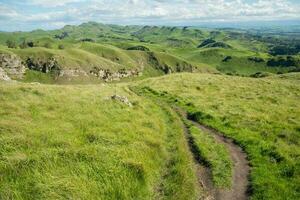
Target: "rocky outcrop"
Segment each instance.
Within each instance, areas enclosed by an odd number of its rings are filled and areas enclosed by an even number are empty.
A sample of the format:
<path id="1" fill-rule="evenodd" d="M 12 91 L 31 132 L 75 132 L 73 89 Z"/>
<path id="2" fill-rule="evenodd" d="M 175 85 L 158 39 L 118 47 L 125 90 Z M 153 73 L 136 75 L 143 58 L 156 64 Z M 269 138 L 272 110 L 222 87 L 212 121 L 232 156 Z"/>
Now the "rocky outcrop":
<path id="1" fill-rule="evenodd" d="M 3 80 L 3 81 L 7 81 L 11 80 L 10 77 L 8 77 L 5 71 L 0 67 L 0 81 Z"/>
<path id="2" fill-rule="evenodd" d="M 81 76 L 88 77 L 88 75 L 84 70 L 78 69 L 62 69 L 64 70 L 60 70 L 59 76 L 62 77 L 79 77 Z"/>
<path id="3" fill-rule="evenodd" d="M 126 104 L 127 106 L 132 107 L 132 103 L 129 101 L 127 97 L 118 95 L 115 95 L 111 96 L 111 99 L 119 101 L 122 103 Z"/>
<path id="4" fill-rule="evenodd" d="M 112 81 L 119 80 L 123 78 L 130 77 L 136 77 L 142 75 L 142 72 L 136 69 L 131 70 L 121 69 L 116 72 L 112 72 L 111 70 L 107 69 L 103 69 L 95 67 L 89 72 L 93 75 L 101 79 L 102 79 L 107 82 Z"/>
<path id="5" fill-rule="evenodd" d="M 59 72 L 61 68 L 58 63 L 56 59 L 53 57 L 51 57 L 47 59 L 31 58 L 30 56 L 28 59 L 27 57 L 26 63 L 27 67 L 32 70 L 40 71 L 44 73 L 47 73 L 53 71 Z"/>
<path id="6" fill-rule="evenodd" d="M 6 76 L 10 78 L 19 79 L 23 78 L 26 69 L 22 61 L 18 56 L 11 54 L 0 54 L 0 68 L 2 68 L 2 71 L 5 72 Z M 2 74 L 4 74 L 3 72 Z M 4 78 L 4 75 L 3 76 Z"/>

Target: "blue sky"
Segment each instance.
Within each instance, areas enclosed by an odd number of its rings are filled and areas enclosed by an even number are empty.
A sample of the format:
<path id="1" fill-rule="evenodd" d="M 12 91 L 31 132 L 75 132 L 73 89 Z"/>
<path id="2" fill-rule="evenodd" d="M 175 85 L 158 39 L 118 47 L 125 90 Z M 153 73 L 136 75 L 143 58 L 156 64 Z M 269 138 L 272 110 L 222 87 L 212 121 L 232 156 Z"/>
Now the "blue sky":
<path id="1" fill-rule="evenodd" d="M 106 23 L 130 25 L 130 24 L 153 25 L 196 25 L 204 23 L 226 23 L 266 21 L 281 21 L 292 20 L 300 23 L 300 0 L 0 0 L 0 30 L 7 31 L 26 30 L 31 30 L 39 28 L 46 29 L 53 29 L 60 28 L 68 24 L 79 24 L 83 22 L 92 21 Z"/>

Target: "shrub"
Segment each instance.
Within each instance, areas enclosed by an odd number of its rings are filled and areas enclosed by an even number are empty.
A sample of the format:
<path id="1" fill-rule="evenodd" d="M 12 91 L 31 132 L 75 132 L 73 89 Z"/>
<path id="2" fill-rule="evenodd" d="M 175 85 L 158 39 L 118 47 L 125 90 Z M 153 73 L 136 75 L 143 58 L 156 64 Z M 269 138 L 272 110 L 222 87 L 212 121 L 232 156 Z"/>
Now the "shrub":
<path id="1" fill-rule="evenodd" d="M 202 122 L 204 120 L 209 120 L 214 118 L 209 114 L 204 113 L 200 111 L 195 111 L 197 112 L 189 112 L 188 115 L 188 119 L 199 122 Z"/>
<path id="2" fill-rule="evenodd" d="M 65 46 L 62 44 L 61 44 L 57 47 L 62 50 L 63 49 L 65 49 Z"/>
<path id="3" fill-rule="evenodd" d="M 67 37 L 69 37 L 69 34 L 67 32 L 63 32 L 59 35 L 55 35 L 54 38 L 56 39 L 60 39 L 61 40 Z"/>
<path id="4" fill-rule="evenodd" d="M 150 49 L 144 46 L 140 45 L 136 46 L 135 46 L 127 48 L 127 50 L 133 50 L 146 51 L 150 51 Z"/>
<path id="5" fill-rule="evenodd" d="M 33 41 L 26 42 L 28 41 L 24 40 L 23 40 L 21 44 L 18 46 L 22 49 L 24 49 L 30 47 L 34 47 L 35 45 Z"/>
<path id="6" fill-rule="evenodd" d="M 34 47 L 35 46 L 33 41 L 28 41 L 30 42 L 27 42 L 28 47 Z"/>
<path id="7" fill-rule="evenodd" d="M 226 56 L 222 61 L 222 62 L 226 62 L 232 59 L 232 57 L 230 56 Z"/>
<path id="8" fill-rule="evenodd" d="M 22 49 L 24 49 L 28 47 L 28 46 L 25 40 L 23 40 L 21 44 L 18 46 Z"/>
<path id="9" fill-rule="evenodd" d="M 48 42 L 44 44 L 44 47 L 47 48 L 52 48 L 52 47 L 51 43 L 48 43 Z"/>
<path id="10" fill-rule="evenodd" d="M 265 77 L 270 76 L 270 73 L 264 72 L 256 72 L 258 73 L 251 74 L 250 77 L 257 78 L 261 78 Z"/>
<path id="11" fill-rule="evenodd" d="M 11 40 L 7 40 L 6 43 L 9 49 L 10 48 L 17 48 L 17 45 L 15 41 Z"/>

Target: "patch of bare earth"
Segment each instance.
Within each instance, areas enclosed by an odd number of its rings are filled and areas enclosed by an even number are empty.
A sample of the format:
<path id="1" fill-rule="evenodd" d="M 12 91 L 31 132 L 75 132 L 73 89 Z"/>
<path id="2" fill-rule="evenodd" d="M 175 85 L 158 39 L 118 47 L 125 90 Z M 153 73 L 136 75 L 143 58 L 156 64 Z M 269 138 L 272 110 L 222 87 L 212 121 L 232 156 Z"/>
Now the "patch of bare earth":
<path id="1" fill-rule="evenodd" d="M 193 143 L 187 127 L 184 126 L 184 130 L 188 140 L 190 148 L 194 155 L 195 161 L 197 168 L 197 172 L 199 183 L 204 190 L 203 195 L 199 199 L 212 200 L 245 200 L 249 198 L 247 191 L 249 182 L 248 177 L 250 170 L 249 164 L 246 153 L 237 145 L 230 139 L 226 138 L 223 134 L 216 130 L 206 126 L 194 121 L 190 121 L 197 127 L 203 131 L 213 136 L 217 142 L 224 144 L 226 148 L 228 148 L 231 158 L 233 162 L 233 168 L 232 187 L 228 189 L 222 189 L 214 187 L 212 180 L 212 175 L 210 169 L 204 165 L 202 159 L 198 156 Z M 181 117 L 187 119 L 187 114 L 183 111 L 176 107 L 176 111 L 181 115 Z"/>

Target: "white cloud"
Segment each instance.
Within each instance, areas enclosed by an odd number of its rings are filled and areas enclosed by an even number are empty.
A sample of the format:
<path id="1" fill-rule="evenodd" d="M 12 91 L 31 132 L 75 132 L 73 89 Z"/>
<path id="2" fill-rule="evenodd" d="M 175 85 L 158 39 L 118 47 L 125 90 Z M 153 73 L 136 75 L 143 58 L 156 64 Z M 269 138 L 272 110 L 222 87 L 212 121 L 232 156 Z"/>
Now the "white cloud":
<path id="1" fill-rule="evenodd" d="M 0 4 L 0 20 L 6 20 L 18 17 L 19 16 L 18 12 L 4 5 Z"/>
<path id="2" fill-rule="evenodd" d="M 0 22 L 4 19 L 9 19 L 16 22 L 25 24 L 35 24 L 37 25 L 47 23 L 51 25 L 51 27 L 56 28 L 66 24 L 76 24 L 87 21 L 98 21 L 106 23 L 131 24 L 182 24 L 214 21 L 251 21 L 295 19 L 300 20 L 300 3 L 292 3 L 287 0 L 257 0 L 250 3 L 243 0 L 27 0 L 24 4 L 30 12 L 24 12 L 24 9 L 16 11 L 15 9 L 9 8 L 9 4 L 5 5 L 0 3 Z M 30 10 L 33 5 L 42 7 L 41 11 L 37 10 Z"/>
<path id="3" fill-rule="evenodd" d="M 240 0 L 232 0 L 228 1 L 222 0 L 177 0 L 173 1 L 163 0 L 145 1 L 139 0 L 130 0 L 120 3 L 116 3 L 120 1 L 113 0 L 111 1 L 104 0 L 100 1 L 95 1 L 82 12 L 88 11 L 91 16 L 101 16 L 106 15 L 129 18 L 143 18 L 147 17 L 152 18 L 159 18 L 173 20 L 187 20 L 191 19 L 206 20 L 247 20 L 280 19 L 284 17 L 296 18 L 300 19 L 300 8 L 285 0 L 258 0 L 257 2 L 250 4 Z"/>
<path id="4" fill-rule="evenodd" d="M 76 3 L 82 1 L 80 0 L 31 0 L 28 2 L 32 5 L 36 5 L 46 7 L 53 7 L 64 6 L 71 3 Z"/>

